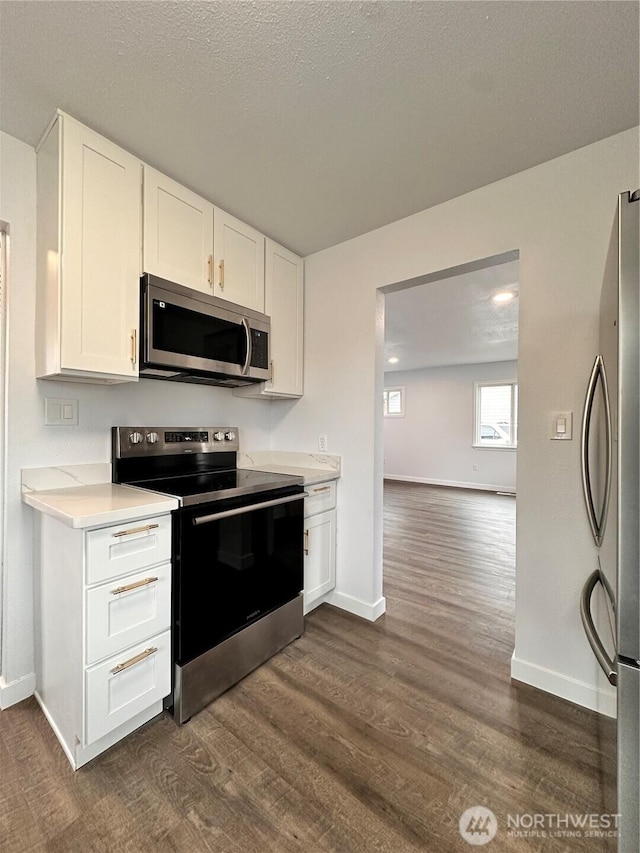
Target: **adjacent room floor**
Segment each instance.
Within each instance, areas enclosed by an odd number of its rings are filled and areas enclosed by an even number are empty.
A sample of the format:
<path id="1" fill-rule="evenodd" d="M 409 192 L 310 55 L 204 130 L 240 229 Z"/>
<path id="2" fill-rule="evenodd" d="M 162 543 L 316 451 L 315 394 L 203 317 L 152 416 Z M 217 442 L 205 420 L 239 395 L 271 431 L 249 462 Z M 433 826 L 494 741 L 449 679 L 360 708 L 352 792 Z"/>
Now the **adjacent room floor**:
<path id="1" fill-rule="evenodd" d="M 482 804 L 495 812 L 499 828 L 487 851 L 603 851 L 602 841 L 591 838 L 510 838 L 507 815 L 600 813 L 613 779 L 603 769 L 602 754 L 613 747 L 615 730 L 605 726 L 605 744 L 596 715 L 548 695 L 510 682 L 509 661 L 513 646 L 515 499 L 492 494 L 389 482 L 385 486 L 385 590 L 388 611 L 374 625 L 324 604 L 307 617 L 305 635 L 181 727 L 163 715 L 74 774 L 33 698 L 0 713 L 0 848 L 4 851 L 71 851 L 264 853 L 289 851 L 354 853 L 471 850 L 459 833 L 459 817 L 469 807 Z"/>

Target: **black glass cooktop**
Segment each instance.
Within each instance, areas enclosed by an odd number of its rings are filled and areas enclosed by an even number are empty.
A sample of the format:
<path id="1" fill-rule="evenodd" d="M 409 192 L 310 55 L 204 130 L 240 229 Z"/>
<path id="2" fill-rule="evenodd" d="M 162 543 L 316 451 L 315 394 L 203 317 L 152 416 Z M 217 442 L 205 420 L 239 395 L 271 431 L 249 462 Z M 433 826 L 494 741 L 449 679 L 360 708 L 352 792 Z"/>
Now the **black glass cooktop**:
<path id="1" fill-rule="evenodd" d="M 130 485 L 146 489 L 178 498 L 183 507 L 243 495 L 249 495 L 294 486 L 303 486 L 303 477 L 245 469 L 223 470 L 225 471 L 206 472 L 166 478 L 131 482 Z"/>

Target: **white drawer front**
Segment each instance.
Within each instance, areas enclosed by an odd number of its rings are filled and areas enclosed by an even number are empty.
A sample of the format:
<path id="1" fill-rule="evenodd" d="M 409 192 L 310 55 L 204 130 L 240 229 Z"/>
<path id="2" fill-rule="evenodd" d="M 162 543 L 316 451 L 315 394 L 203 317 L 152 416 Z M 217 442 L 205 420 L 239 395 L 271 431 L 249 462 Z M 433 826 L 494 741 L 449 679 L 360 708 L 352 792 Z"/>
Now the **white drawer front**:
<path id="1" fill-rule="evenodd" d="M 165 515 L 98 529 L 87 532 L 87 574 L 86 583 L 89 585 L 138 570 L 171 559 L 171 515 Z"/>
<path id="2" fill-rule="evenodd" d="M 171 597 L 171 564 L 167 563 L 87 590 L 87 636 L 86 663 L 90 664 L 141 641 L 170 627 Z"/>
<path id="3" fill-rule="evenodd" d="M 336 505 L 336 480 L 305 487 L 305 491 L 309 494 L 309 498 L 305 498 L 305 504 L 304 513 L 306 517 L 334 508 Z"/>
<path id="4" fill-rule="evenodd" d="M 171 653 L 170 630 L 133 646 L 104 662 L 87 669 L 85 673 L 85 745 L 91 744 L 170 693 L 171 689 Z"/>

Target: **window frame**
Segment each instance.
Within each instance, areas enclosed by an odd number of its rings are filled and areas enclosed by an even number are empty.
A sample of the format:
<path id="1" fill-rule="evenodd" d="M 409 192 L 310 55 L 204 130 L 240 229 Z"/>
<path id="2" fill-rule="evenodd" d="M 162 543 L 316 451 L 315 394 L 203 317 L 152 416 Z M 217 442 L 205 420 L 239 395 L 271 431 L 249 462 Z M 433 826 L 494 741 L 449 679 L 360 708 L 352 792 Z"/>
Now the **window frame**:
<path id="1" fill-rule="evenodd" d="M 405 386 L 391 386 L 383 388 L 383 416 L 386 418 L 401 418 L 405 417 Z M 399 413 L 390 413 L 387 411 L 388 407 L 388 396 L 389 392 L 400 392 L 401 410 Z"/>
<path id="2" fill-rule="evenodd" d="M 481 426 L 480 416 L 481 412 L 481 407 L 480 400 L 482 388 L 496 386 L 507 386 L 511 387 L 510 412 L 511 425 L 517 425 L 518 395 L 519 391 L 517 378 L 512 380 L 496 380 L 478 381 L 474 382 L 474 403 L 473 422 L 472 445 L 473 449 L 509 451 L 513 451 L 517 450 L 517 430 L 516 432 L 516 441 L 510 440 L 510 444 L 501 444 L 491 445 L 486 443 L 482 443 L 480 434 Z"/>

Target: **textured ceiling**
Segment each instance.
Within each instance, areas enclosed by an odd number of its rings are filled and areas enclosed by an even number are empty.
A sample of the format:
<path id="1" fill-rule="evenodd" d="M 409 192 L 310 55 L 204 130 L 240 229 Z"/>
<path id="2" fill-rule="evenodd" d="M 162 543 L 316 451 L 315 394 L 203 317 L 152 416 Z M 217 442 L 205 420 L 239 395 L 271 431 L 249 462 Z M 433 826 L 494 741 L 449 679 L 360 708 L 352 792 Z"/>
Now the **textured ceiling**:
<path id="1" fill-rule="evenodd" d="M 513 261 L 473 272 L 387 294 L 385 298 L 385 371 L 389 372 L 422 368 L 512 360 L 517 360 L 518 326 L 518 261 Z M 516 296 L 510 303 L 498 304 L 492 301 L 493 294 L 502 291 L 512 291 Z M 388 357 L 398 357 L 398 363 L 392 365 L 388 363 Z"/>
<path id="2" fill-rule="evenodd" d="M 34 146 L 58 106 L 293 250 L 306 255 L 638 124 L 638 2 L 563 2 L 437 1 L 255 2 L 135 2 L 4 0 L 0 3 L 0 128 Z"/>

